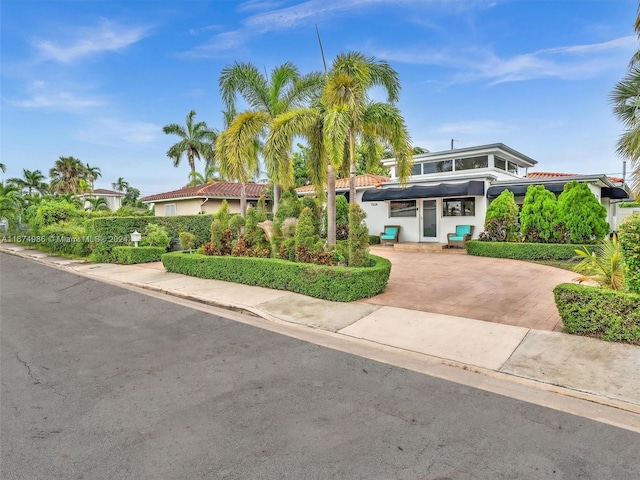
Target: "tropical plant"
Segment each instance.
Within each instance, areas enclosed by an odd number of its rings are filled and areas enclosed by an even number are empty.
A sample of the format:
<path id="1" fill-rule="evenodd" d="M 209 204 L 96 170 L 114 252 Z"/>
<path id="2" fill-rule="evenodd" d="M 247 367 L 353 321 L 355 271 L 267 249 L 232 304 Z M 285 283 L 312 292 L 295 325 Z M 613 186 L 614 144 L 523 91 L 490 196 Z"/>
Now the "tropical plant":
<path id="1" fill-rule="evenodd" d="M 27 196 L 32 196 L 34 191 L 34 190 L 44 195 L 48 192 L 48 185 L 44 181 L 46 178 L 40 170 L 31 171 L 23 168 L 23 178 L 13 178 L 7 179 L 7 183 L 11 183 L 15 185 L 20 189 L 27 189 Z"/>
<path id="2" fill-rule="evenodd" d="M 411 173 L 412 161 L 412 152 L 408 130 L 398 108 L 394 104 L 399 99 L 400 83 L 397 72 L 385 62 L 366 56 L 359 52 L 350 52 L 337 56 L 329 73 L 323 95 L 323 101 L 327 110 L 327 118 L 325 124 L 324 137 L 330 161 L 335 164 L 344 160 L 346 147 L 350 169 L 350 180 L 349 193 L 351 202 L 355 202 L 356 150 L 357 141 L 359 136 L 366 150 L 375 151 L 379 139 L 390 145 L 395 157 L 400 181 L 404 183 Z M 377 86 L 383 88 L 387 95 L 387 102 L 374 102 L 370 100 L 369 91 Z"/>
<path id="3" fill-rule="evenodd" d="M 491 202 L 487 209 L 484 227 L 485 231 L 481 238 L 486 240 L 495 241 L 513 241 L 515 238 L 515 234 L 517 227 L 518 214 L 519 210 L 514 198 L 513 192 L 505 189 L 498 197 Z"/>
<path id="4" fill-rule="evenodd" d="M 19 222 L 21 210 L 24 206 L 24 200 L 18 187 L 13 184 L 8 184 L 4 185 L 0 182 L 0 219 L 6 219 L 8 223 L 9 227 L 15 227 Z"/>
<path id="5" fill-rule="evenodd" d="M 88 164 L 88 163 L 85 165 L 86 169 L 86 179 L 89 183 L 90 185 L 90 190 L 92 191 L 94 190 L 95 182 L 98 178 L 102 176 L 101 169 L 98 167 L 93 167 Z"/>
<path id="6" fill-rule="evenodd" d="M 123 177 L 119 177 L 116 182 L 111 183 L 113 189 L 118 192 L 122 193 L 126 191 L 130 187 L 129 182 L 125 181 Z"/>
<path id="7" fill-rule="evenodd" d="M 49 172 L 49 176 L 51 180 L 50 187 L 52 191 L 62 194 L 77 193 L 82 189 L 81 180 L 85 179 L 87 171 L 86 166 L 79 159 L 72 157 L 59 157 Z"/>
<path id="8" fill-rule="evenodd" d="M 316 97 L 322 85 L 322 77 L 317 73 L 302 75 L 294 64 L 287 62 L 274 68 L 269 76 L 264 75 L 253 64 L 236 62 L 232 65 L 227 66 L 222 70 L 219 82 L 220 92 L 228 112 L 236 112 L 237 97 L 240 96 L 247 103 L 249 110 L 240 115 L 232 115 L 228 124 L 229 132 L 224 135 L 228 136 L 226 153 L 231 156 L 225 161 L 233 163 L 241 163 L 244 157 L 250 164 L 246 166 L 252 172 L 258 164 L 257 158 L 260 148 L 259 140 L 270 132 L 270 125 L 274 118 L 302 105 L 306 101 Z M 281 188 L 293 186 L 293 170 L 290 157 L 284 151 L 271 151 L 264 154 L 264 161 L 267 173 L 274 185 L 274 212 L 278 210 Z M 236 151 L 229 146 L 234 143 L 238 144 Z M 241 170 L 237 165 L 233 170 Z M 231 177 L 240 181 L 238 177 Z"/>
<path id="9" fill-rule="evenodd" d="M 192 253 L 192 249 L 193 249 L 196 241 L 196 237 L 193 233 L 189 232 L 179 232 L 179 243 L 183 250 L 189 250 L 189 253 Z"/>
<path id="10" fill-rule="evenodd" d="M 86 198 L 85 201 L 88 205 L 85 208 L 85 210 L 92 211 L 103 211 L 110 210 L 106 200 L 102 197 L 93 197 L 91 198 Z"/>
<path id="11" fill-rule="evenodd" d="M 600 203 L 587 184 L 583 182 L 575 181 L 565 184 L 563 191 L 558 198 L 558 218 L 560 226 L 557 231 L 565 230 L 564 235 L 568 238 L 568 242 L 578 244 L 599 242 L 609 231 L 609 225 L 606 220 L 607 214 L 606 207 Z"/>
<path id="12" fill-rule="evenodd" d="M 365 222 L 366 214 L 362 208 L 356 203 L 349 204 L 349 233 L 348 240 L 349 252 L 348 265 L 351 267 L 362 267 L 366 265 L 369 249 L 368 229 Z"/>
<path id="13" fill-rule="evenodd" d="M 217 137 L 217 133 L 214 129 L 210 129 L 204 121 L 194 123 L 194 117 L 198 114 L 192 109 L 186 117 L 186 128 L 177 124 L 170 124 L 163 127 L 164 133 L 168 135 L 176 135 L 182 139 L 170 147 L 166 155 L 173 160 L 173 166 L 178 167 L 183 156 L 186 155 L 190 168 L 192 172 L 196 170 L 195 163 L 196 158 L 199 160 L 204 159 L 209 167 L 214 163 L 214 147 Z"/>
<path id="14" fill-rule="evenodd" d="M 526 242 L 541 243 L 547 243 L 552 242 L 554 238 L 555 228 L 558 221 L 558 212 L 556 196 L 542 185 L 531 185 L 527 189 L 520 215 L 520 231 Z"/>
<path id="15" fill-rule="evenodd" d="M 2 163 L 0 163 L 0 171 L 4 172 L 2 173 L 6 172 L 6 165 Z"/>
<path id="16" fill-rule="evenodd" d="M 585 246 L 581 249 L 576 249 L 575 252 L 582 261 L 575 267 L 574 271 L 583 274 L 575 280 L 579 282 L 592 281 L 606 288 L 614 290 L 624 290 L 625 286 L 624 267 L 624 262 L 621 248 L 618 241 L 617 235 L 613 234 L 611 238 L 607 237 L 601 241 L 602 242 L 591 251 Z"/>
<path id="17" fill-rule="evenodd" d="M 144 240 L 146 245 L 155 247 L 159 247 L 168 248 L 170 244 L 170 238 L 166 228 L 164 226 L 154 223 L 148 223 L 145 229 L 145 235 Z"/>

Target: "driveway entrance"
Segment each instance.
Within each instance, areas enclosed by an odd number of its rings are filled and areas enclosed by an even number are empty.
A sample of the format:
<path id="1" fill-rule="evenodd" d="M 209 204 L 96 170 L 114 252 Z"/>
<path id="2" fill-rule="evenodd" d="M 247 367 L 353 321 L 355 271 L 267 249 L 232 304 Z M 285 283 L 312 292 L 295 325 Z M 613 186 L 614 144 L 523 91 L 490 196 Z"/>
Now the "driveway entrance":
<path id="1" fill-rule="evenodd" d="M 392 262 L 391 276 L 385 292 L 362 302 L 451 315 L 542 330 L 560 331 L 562 326 L 555 304 L 552 291 L 557 284 L 572 281 L 577 275 L 569 271 L 523 261 L 480 257 L 446 251 L 436 253 L 420 252 L 400 252 L 388 247 L 371 247 L 371 253 L 387 258 Z"/>

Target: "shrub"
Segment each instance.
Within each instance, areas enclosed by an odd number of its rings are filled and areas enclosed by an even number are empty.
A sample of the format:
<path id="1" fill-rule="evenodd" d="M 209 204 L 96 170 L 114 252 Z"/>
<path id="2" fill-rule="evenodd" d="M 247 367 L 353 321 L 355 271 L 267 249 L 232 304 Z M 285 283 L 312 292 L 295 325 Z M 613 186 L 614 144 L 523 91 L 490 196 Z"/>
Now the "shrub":
<path id="1" fill-rule="evenodd" d="M 478 240 L 471 240 L 466 243 L 467 253 L 471 255 L 498 258 L 506 258 L 524 260 L 568 260 L 575 257 L 575 250 L 580 247 L 579 245 L 563 244 L 513 243 L 515 242 L 486 242 Z"/>
<path id="2" fill-rule="evenodd" d="M 631 292 L 640 293 L 640 214 L 634 214 L 621 223 L 618 228 L 619 241 L 623 256 L 625 265 L 625 278 L 628 288 Z"/>
<path id="3" fill-rule="evenodd" d="M 154 223 L 148 223 L 145 229 L 145 235 L 143 239 L 145 246 L 160 247 L 164 248 L 165 250 L 169 247 L 170 243 L 170 238 L 166 228 L 158 224 Z"/>
<path id="4" fill-rule="evenodd" d="M 603 287 L 615 290 L 624 290 L 625 285 L 624 272 L 624 262 L 622 256 L 622 252 L 616 234 L 610 238 L 605 238 L 592 252 L 586 247 L 576 250 L 576 254 L 583 259 L 573 270 L 584 275 L 576 279 L 578 282 L 589 281 L 594 281 Z"/>
<path id="5" fill-rule="evenodd" d="M 368 241 L 369 233 L 365 222 L 366 214 L 358 204 L 354 202 L 350 205 L 348 245 L 349 251 L 348 263 L 350 267 L 360 267 L 364 266 L 367 259 L 369 243 Z"/>
<path id="6" fill-rule="evenodd" d="M 32 218 L 30 225 L 34 233 L 41 233 L 42 228 L 62 222 L 69 222 L 75 220 L 80 219 L 85 217 L 85 212 L 79 209 L 69 202 L 60 200 L 45 200 L 38 205 Z"/>
<path id="7" fill-rule="evenodd" d="M 89 256 L 91 245 L 91 239 L 86 236 L 86 231 L 83 225 L 70 222 L 61 222 L 51 225 L 49 225 L 40 229 L 39 237 L 44 239 L 44 242 L 40 242 L 37 246 L 42 247 L 49 252 L 54 253 L 81 256 Z"/>
<path id="8" fill-rule="evenodd" d="M 369 243 L 369 245 L 379 245 L 380 243 L 380 236 L 376 235 L 369 235 L 368 239 Z"/>
<path id="9" fill-rule="evenodd" d="M 601 240 L 609 231 L 609 226 L 606 220 L 607 214 L 606 208 L 599 202 L 587 184 L 575 181 L 565 184 L 563 191 L 558 198 L 558 220 L 567 232 L 568 241 L 575 244 L 595 243 Z"/>
<path id="10" fill-rule="evenodd" d="M 517 227 L 518 211 L 518 207 L 516 203 L 512 192 L 508 190 L 504 190 L 495 200 L 493 200 L 487 209 L 485 220 L 484 231 L 482 237 L 485 240 L 506 242 L 514 240 Z"/>
<path id="11" fill-rule="evenodd" d="M 314 234 L 320 235 L 321 231 L 321 224 L 320 209 L 316 200 L 312 197 L 307 196 L 302 199 L 302 208 L 309 208 L 314 229 Z"/>
<path id="12" fill-rule="evenodd" d="M 564 283 L 557 286 L 554 290 L 555 302 L 563 323 L 564 332 L 596 337 L 610 341 L 622 341 L 640 345 L 640 295 L 615 291 L 602 288 Z"/>
<path id="13" fill-rule="evenodd" d="M 112 260 L 114 263 L 125 264 L 136 264 L 154 262 L 160 261 L 162 254 L 166 253 L 166 248 L 155 246 L 144 246 L 140 247 L 124 246 L 115 246 L 112 251 Z"/>
<path id="14" fill-rule="evenodd" d="M 235 215 L 230 217 L 229 222 L 229 229 L 233 232 L 234 236 L 239 236 L 246 224 L 246 220 L 240 215 Z"/>
<path id="15" fill-rule="evenodd" d="M 389 261 L 380 257 L 370 256 L 373 266 L 360 268 L 340 267 L 296 263 L 272 258 L 224 257 L 209 256 L 179 252 L 174 252 L 161 256 L 166 271 L 189 275 L 201 278 L 209 278 L 295 292 L 314 297 L 335 301 L 348 302 L 375 295 L 383 291 L 388 281 L 391 265 Z"/>
<path id="16" fill-rule="evenodd" d="M 554 236 L 555 226 L 558 220 L 558 212 L 556 196 L 542 185 L 530 185 L 527 190 L 520 215 L 520 231 L 526 242 L 541 243 L 548 243 L 554 241 Z"/>
<path id="17" fill-rule="evenodd" d="M 196 238 L 194 234 L 190 232 L 180 232 L 179 237 L 180 246 L 184 250 L 188 250 L 191 252 L 195 245 Z"/>

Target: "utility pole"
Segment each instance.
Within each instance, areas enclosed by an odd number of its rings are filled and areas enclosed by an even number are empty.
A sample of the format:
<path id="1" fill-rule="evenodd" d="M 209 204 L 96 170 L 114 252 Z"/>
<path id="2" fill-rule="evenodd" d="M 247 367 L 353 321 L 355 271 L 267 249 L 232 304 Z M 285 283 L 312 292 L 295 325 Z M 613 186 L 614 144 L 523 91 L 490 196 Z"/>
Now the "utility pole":
<path id="1" fill-rule="evenodd" d="M 455 149 L 454 148 L 454 142 L 458 141 L 458 142 L 460 141 L 452 138 L 451 141 L 451 150 Z"/>

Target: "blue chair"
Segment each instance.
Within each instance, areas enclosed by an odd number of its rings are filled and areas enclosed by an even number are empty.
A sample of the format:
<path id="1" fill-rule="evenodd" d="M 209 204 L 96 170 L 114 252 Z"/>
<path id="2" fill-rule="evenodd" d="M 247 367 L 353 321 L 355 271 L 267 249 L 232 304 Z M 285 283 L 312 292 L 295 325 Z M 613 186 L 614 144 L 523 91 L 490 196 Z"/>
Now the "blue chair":
<path id="1" fill-rule="evenodd" d="M 380 241 L 383 246 L 390 244 L 397 243 L 398 241 L 400 226 L 385 226 L 383 231 L 380 235 Z"/>
<path id="2" fill-rule="evenodd" d="M 472 225 L 456 225 L 456 232 L 447 234 L 448 248 L 457 247 L 464 248 L 467 241 L 472 238 L 474 226 Z"/>

